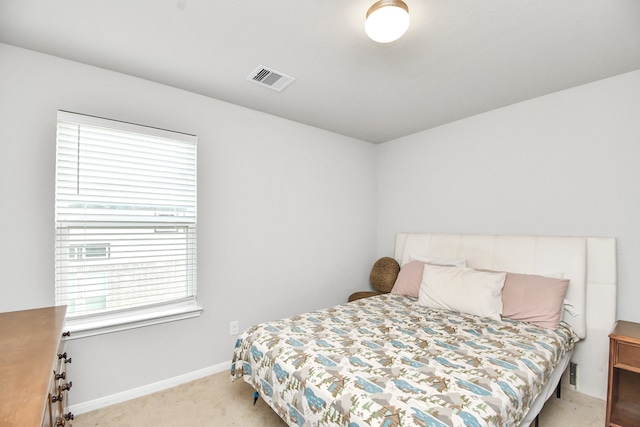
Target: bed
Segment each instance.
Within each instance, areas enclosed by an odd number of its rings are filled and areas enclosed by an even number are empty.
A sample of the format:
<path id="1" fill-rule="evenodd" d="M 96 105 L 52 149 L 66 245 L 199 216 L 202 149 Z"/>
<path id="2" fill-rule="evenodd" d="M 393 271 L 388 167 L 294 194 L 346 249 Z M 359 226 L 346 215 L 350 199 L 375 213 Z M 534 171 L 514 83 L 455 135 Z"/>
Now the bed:
<path id="1" fill-rule="evenodd" d="M 424 278 L 419 296 L 394 292 L 254 326 L 239 336 L 234 352 L 231 370 L 232 378 L 244 378 L 289 426 L 335 425 L 352 427 L 381 426 L 529 426 L 559 382 L 570 360 L 580 360 L 590 369 L 605 370 L 606 354 L 603 362 L 595 353 L 602 353 L 599 340 L 589 343 L 588 332 L 601 339 L 599 329 L 608 330 L 615 321 L 615 239 L 606 238 L 417 234 L 397 234 L 395 258 L 404 268 L 417 260 L 424 261 Z M 567 283 L 561 304 L 561 320 L 552 328 L 529 322 L 496 316 L 494 311 L 481 315 L 425 303 L 422 299 L 433 290 L 425 288 L 427 282 L 435 284 L 440 276 L 463 271 L 480 284 L 487 280 L 495 295 L 495 282 L 506 274 L 552 276 Z M 588 316 L 588 294 L 602 297 L 601 302 L 613 301 L 613 308 L 600 306 L 596 317 Z M 463 260 L 467 267 L 435 266 L 427 260 Z M 472 301 L 476 297 L 472 290 L 465 298 Z M 606 389 L 606 378 L 598 386 Z"/>

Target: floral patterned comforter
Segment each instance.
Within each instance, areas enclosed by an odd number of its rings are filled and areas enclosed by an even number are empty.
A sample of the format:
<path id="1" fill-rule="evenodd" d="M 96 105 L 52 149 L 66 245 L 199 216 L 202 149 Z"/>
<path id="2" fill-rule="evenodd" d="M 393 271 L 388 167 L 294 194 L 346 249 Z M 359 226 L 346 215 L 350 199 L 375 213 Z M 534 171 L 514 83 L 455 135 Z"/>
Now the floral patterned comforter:
<path id="1" fill-rule="evenodd" d="M 562 322 L 557 330 L 544 329 L 527 323 L 507 320 L 497 321 L 459 313 L 432 309 L 418 305 L 416 298 L 387 294 L 359 300 L 346 304 L 252 327 L 238 337 L 230 370 L 233 379 L 242 377 L 256 389 L 264 400 L 291 426 L 343 426 L 347 427 L 392 426 L 518 426 L 564 352 L 573 348 L 576 337 L 570 327 Z"/>

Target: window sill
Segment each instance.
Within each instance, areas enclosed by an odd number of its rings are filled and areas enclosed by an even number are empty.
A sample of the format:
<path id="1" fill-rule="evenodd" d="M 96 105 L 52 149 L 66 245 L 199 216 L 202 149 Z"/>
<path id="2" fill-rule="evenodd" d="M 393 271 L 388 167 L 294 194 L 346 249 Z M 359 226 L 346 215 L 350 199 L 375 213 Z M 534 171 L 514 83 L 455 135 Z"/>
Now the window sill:
<path id="1" fill-rule="evenodd" d="M 186 319 L 198 317 L 202 314 L 203 308 L 194 304 L 182 304 L 182 305 L 144 310 L 133 312 L 110 314 L 88 318 L 67 319 L 65 322 L 65 331 L 70 331 L 70 336 L 66 337 L 66 340 L 71 340 L 138 328 Z"/>

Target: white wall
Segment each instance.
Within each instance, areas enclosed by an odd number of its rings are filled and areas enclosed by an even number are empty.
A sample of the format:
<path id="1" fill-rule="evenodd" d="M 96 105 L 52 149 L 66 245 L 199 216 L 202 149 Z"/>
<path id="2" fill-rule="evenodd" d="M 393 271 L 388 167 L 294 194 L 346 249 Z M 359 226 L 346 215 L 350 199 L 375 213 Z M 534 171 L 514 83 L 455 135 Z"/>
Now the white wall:
<path id="1" fill-rule="evenodd" d="M 54 304 L 54 189 L 56 109 L 61 109 L 191 133 L 199 135 L 198 168 L 199 189 L 198 196 L 198 298 L 205 312 L 198 318 L 72 341 L 67 344 L 74 359 L 70 369 L 74 385 L 70 398 L 72 406 L 230 361 L 235 338 L 229 336 L 229 322 L 238 319 L 242 330 L 258 322 L 345 302 L 351 292 L 368 288 L 368 275 L 375 256 L 375 146 L 359 141 L 151 82 L 0 44 L 0 192 L 2 199 L 3 236 L 0 245 L 0 268 L 4 274 L 0 287 L 0 312 L 48 306 Z M 278 94 L 274 91 L 273 102 L 278 102 Z"/>
<path id="2" fill-rule="evenodd" d="M 396 140 L 378 146 L 377 242 L 378 256 L 392 256 L 396 232 L 590 236 L 609 236 L 617 238 L 618 266 L 617 317 L 622 319 L 640 322 L 640 283 L 636 277 L 640 246 L 640 70 L 513 105 Z M 601 351 L 603 361 L 607 356 L 607 332 L 603 332 L 594 351 Z"/>
<path id="3" fill-rule="evenodd" d="M 378 256 L 393 254 L 394 235 L 398 232 L 448 232 L 452 233 L 596 236 L 616 237 L 618 252 L 618 318 L 640 322 L 640 283 L 635 276 L 640 247 L 640 70 L 520 103 L 389 142 L 378 146 L 378 215 L 377 238 Z"/>

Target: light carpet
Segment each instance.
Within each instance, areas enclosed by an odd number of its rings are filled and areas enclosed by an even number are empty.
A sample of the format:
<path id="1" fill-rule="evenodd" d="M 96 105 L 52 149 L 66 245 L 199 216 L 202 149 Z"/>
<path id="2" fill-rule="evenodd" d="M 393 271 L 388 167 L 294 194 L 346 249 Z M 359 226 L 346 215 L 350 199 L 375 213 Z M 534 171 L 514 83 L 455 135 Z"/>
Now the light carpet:
<path id="1" fill-rule="evenodd" d="M 261 398 L 253 406 L 253 388 L 242 380 L 230 381 L 230 373 L 223 372 L 156 393 L 77 416 L 72 423 L 73 427 L 107 426 L 132 427 L 212 426 L 219 427 L 235 426 L 268 427 L 285 427 L 286 423 L 279 418 Z M 549 399 L 540 415 L 539 427 L 601 427 L 605 422 L 605 402 L 576 392 L 564 385 L 561 400 L 553 396 Z"/>

